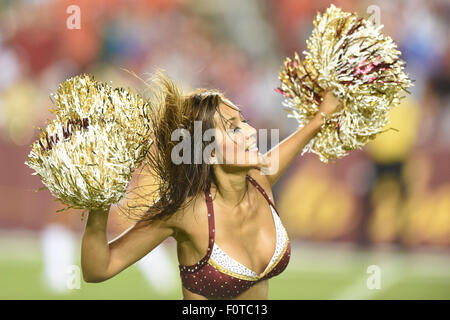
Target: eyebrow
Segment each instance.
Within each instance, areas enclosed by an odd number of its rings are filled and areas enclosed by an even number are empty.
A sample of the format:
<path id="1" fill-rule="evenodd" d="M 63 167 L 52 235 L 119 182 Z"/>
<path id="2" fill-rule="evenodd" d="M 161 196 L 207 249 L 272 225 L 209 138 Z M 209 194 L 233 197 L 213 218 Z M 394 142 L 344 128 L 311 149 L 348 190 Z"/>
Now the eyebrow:
<path id="1" fill-rule="evenodd" d="M 225 120 L 232 121 L 238 119 L 236 118 L 238 117 L 234 116 L 228 119 Z M 243 118 L 244 118 L 240 110 L 239 112 L 240 116 Z"/>
<path id="2" fill-rule="evenodd" d="M 229 125 L 232 125 L 232 121 L 236 120 L 238 118 L 235 116 L 232 117 L 228 119 L 225 119 Z M 240 111 L 239 112 L 239 113 L 243 119 L 245 119 Z"/>

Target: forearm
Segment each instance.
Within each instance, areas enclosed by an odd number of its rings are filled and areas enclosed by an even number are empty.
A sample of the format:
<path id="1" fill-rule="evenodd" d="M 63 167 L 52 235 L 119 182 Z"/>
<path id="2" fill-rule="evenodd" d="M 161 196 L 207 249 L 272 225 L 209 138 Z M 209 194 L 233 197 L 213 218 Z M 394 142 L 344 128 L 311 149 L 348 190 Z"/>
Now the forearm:
<path id="1" fill-rule="evenodd" d="M 110 259 L 110 250 L 107 238 L 107 229 L 108 211 L 98 210 L 96 211 L 90 211 L 89 214 L 85 230 L 82 240 L 81 251 L 81 264 L 84 280 L 90 282 L 94 282 L 103 281 L 107 271 Z"/>
<path id="2" fill-rule="evenodd" d="M 278 168 L 277 170 L 273 170 L 272 174 L 268 175 L 267 176 L 272 186 L 287 168 L 293 160 L 304 148 L 307 144 L 320 130 L 323 121 L 321 115 L 317 115 L 306 125 L 302 128 L 297 129 L 297 130 L 265 154 L 269 158 L 272 168 Z M 276 156 L 278 151 L 278 157 Z"/>

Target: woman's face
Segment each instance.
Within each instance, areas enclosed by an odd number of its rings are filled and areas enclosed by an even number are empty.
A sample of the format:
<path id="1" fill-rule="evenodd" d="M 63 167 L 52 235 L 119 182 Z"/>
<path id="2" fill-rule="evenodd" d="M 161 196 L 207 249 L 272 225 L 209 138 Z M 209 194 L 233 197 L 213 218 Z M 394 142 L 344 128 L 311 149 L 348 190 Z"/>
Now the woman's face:
<path id="1" fill-rule="evenodd" d="M 230 102 L 225 103 L 221 102 L 219 106 L 221 116 L 217 111 L 214 117 L 217 125 L 215 157 L 219 164 L 230 165 L 244 167 L 254 167 L 258 162 L 259 155 L 256 142 L 257 137 L 256 133 L 256 129 L 249 125 L 241 113 L 240 109 Z"/>

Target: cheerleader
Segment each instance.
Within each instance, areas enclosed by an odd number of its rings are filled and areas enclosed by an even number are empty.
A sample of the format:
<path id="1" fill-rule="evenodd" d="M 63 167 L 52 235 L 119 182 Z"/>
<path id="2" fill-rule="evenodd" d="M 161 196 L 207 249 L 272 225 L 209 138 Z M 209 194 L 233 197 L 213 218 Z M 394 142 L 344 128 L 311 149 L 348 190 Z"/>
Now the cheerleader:
<path id="1" fill-rule="evenodd" d="M 217 90 L 198 89 L 184 96 L 172 80 L 159 73 L 163 100 L 157 121 L 153 122 L 154 146 L 149 153 L 149 163 L 154 171 L 161 177 L 158 190 L 161 197 L 153 204 L 148 204 L 149 208 L 134 225 L 116 239 L 108 242 L 106 233 L 109 209 L 90 210 L 82 240 L 81 264 L 84 280 L 88 282 L 101 282 L 113 277 L 151 252 L 170 236 L 176 240 L 183 299 L 268 299 L 268 280 L 280 274 L 288 265 L 291 250 L 289 238 L 278 214 L 271 189 L 288 166 L 320 129 L 326 117 L 337 110 L 339 101 L 330 91 L 326 91 L 318 113 L 307 125 L 295 132 L 263 155 L 256 146 L 256 129 L 247 122 L 240 109 Z M 173 160 L 173 151 L 177 143 L 171 139 L 173 131 L 184 128 L 191 138 L 195 136 L 197 128 L 195 123 L 201 123 L 201 137 L 211 128 L 215 133 L 214 148 L 208 153 L 210 141 L 201 141 L 201 151 L 208 156 L 200 161 L 193 161 L 197 153 L 189 155 L 190 161 L 180 164 Z M 264 175 L 264 169 L 276 168 Z"/>

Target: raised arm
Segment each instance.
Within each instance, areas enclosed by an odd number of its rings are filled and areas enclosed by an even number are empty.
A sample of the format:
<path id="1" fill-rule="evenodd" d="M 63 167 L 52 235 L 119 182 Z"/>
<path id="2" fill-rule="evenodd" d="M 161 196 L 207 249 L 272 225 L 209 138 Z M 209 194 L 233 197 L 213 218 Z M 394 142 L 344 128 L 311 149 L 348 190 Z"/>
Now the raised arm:
<path id="1" fill-rule="evenodd" d="M 109 211 L 100 211 L 90 211 L 84 234 L 82 239 L 81 258 L 81 264 L 84 280 L 87 282 L 99 282 L 107 280 L 142 258 L 167 238 L 174 235 L 174 228 L 168 222 L 162 221 L 155 221 L 150 224 L 144 221 L 139 221 L 115 239 L 108 243 L 106 229 Z"/>
<path id="2" fill-rule="evenodd" d="M 264 154 L 272 165 L 276 158 L 274 155 L 277 150 L 278 152 L 278 170 L 271 174 L 266 174 L 264 175 L 270 184 L 270 186 L 273 186 L 285 170 L 286 170 L 293 160 L 302 150 L 307 144 L 317 133 L 323 123 L 323 118 L 320 112 L 323 112 L 326 116 L 336 111 L 340 101 L 335 97 L 331 91 L 325 91 L 324 98 L 319 108 L 319 111 L 315 117 L 306 125 L 304 127 L 297 130 L 274 147 Z"/>

